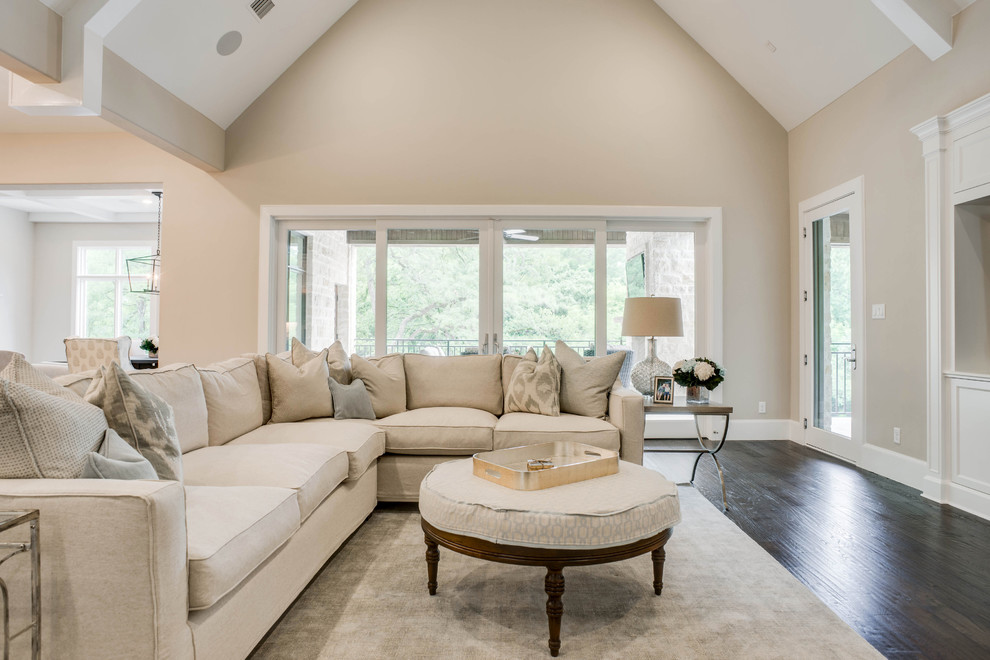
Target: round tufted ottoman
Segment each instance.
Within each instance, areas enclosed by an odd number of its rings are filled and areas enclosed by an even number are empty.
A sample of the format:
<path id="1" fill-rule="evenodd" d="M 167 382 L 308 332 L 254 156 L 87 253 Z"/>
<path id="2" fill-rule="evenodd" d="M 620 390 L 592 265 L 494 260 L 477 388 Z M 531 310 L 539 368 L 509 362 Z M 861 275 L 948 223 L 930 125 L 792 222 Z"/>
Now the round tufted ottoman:
<path id="1" fill-rule="evenodd" d="M 563 568 L 570 565 L 588 565 L 617 561 L 652 552 L 655 595 L 661 595 L 665 544 L 674 525 L 681 521 L 676 485 L 658 473 L 638 465 L 620 461 L 618 474 L 536 491 L 516 491 L 474 476 L 472 458 L 439 464 L 425 478 L 420 486 L 419 505 L 426 544 L 429 594 L 436 594 L 439 556 L 438 545 L 469 556 L 505 563 L 545 566 L 551 656 L 558 656 L 564 587 Z"/>

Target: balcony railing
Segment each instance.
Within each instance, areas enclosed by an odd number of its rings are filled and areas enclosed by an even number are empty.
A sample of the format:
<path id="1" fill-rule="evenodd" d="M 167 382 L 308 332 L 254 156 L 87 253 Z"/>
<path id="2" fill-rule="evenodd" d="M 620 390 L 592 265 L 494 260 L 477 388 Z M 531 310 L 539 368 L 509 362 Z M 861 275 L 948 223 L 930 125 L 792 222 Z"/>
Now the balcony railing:
<path id="1" fill-rule="evenodd" d="M 386 342 L 386 353 L 420 353 L 447 356 L 479 354 L 479 344 L 477 340 L 459 339 L 430 339 L 388 338 Z M 513 339 L 500 343 L 500 352 L 507 354 L 523 354 L 530 347 L 538 349 L 545 343 L 551 346 L 558 340 L 545 338 L 535 338 L 531 339 Z M 594 355 L 594 341 L 587 339 L 564 339 L 565 343 L 585 355 Z M 360 355 L 373 355 L 375 351 L 375 339 L 362 338 L 355 341 L 355 352 Z"/>
<path id="2" fill-rule="evenodd" d="M 833 343 L 831 345 L 832 373 L 832 391 L 831 414 L 842 416 L 851 414 L 852 410 L 851 400 L 852 392 L 852 371 L 849 360 L 854 356 L 851 343 Z"/>

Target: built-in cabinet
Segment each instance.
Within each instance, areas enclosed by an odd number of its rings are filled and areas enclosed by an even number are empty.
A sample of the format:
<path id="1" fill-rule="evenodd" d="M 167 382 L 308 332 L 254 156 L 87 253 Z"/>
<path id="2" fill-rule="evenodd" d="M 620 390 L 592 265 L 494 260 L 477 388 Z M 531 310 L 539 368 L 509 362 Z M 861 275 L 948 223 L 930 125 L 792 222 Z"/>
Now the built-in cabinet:
<path id="1" fill-rule="evenodd" d="M 912 129 L 923 143 L 926 195 L 926 250 L 928 345 L 928 468 L 923 495 L 937 501 L 951 504 L 990 519 L 990 94 L 944 116 L 936 117 Z"/>

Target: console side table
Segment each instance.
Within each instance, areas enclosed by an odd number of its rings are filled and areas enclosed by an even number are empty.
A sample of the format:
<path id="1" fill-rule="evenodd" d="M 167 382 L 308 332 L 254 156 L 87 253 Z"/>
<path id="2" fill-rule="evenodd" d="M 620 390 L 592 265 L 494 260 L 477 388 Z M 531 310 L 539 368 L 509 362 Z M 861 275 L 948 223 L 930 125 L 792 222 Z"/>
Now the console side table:
<path id="1" fill-rule="evenodd" d="M 12 635 L 10 631 L 9 596 L 6 583 L 0 578 L 0 598 L 2 598 L 3 636 L 4 643 L 3 652 L 3 660 L 9 660 L 11 640 L 30 630 L 32 634 L 32 659 L 40 660 L 41 630 L 40 550 L 39 543 L 39 510 L 0 512 L 0 534 L 23 524 L 29 525 L 30 535 L 28 542 L 0 542 L 0 565 L 18 555 L 26 552 L 30 553 L 31 569 L 31 624 Z"/>
<path id="2" fill-rule="evenodd" d="M 690 453 L 697 454 L 692 470 L 691 483 L 693 484 L 699 462 L 704 455 L 709 455 L 715 463 L 718 473 L 722 490 L 723 508 L 728 509 L 725 484 L 723 472 L 716 455 L 722 448 L 726 440 L 730 417 L 733 410 L 732 406 L 728 406 L 716 404 L 706 404 L 700 405 L 688 404 L 684 398 L 676 397 L 673 404 L 653 404 L 652 397 L 646 396 L 644 400 L 644 413 L 666 415 L 692 415 L 694 419 L 698 445 L 682 446 L 672 446 L 644 449 L 653 453 Z M 724 426 L 718 443 L 713 443 L 705 439 L 700 428 L 699 417 L 706 416 L 724 416 Z"/>

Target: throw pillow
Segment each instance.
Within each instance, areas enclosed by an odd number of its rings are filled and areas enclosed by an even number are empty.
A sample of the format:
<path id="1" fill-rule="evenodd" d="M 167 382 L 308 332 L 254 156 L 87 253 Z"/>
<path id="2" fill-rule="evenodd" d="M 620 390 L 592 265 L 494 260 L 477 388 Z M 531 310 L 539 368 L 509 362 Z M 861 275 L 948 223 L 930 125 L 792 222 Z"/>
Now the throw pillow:
<path id="1" fill-rule="evenodd" d="M 98 450 L 89 454 L 81 476 L 90 479 L 112 479 L 129 480 L 142 479 L 155 480 L 159 478 L 152 464 L 136 450 L 128 444 L 112 429 L 107 429 L 103 443 Z"/>
<path id="2" fill-rule="evenodd" d="M 22 384 L 52 395 L 74 401 L 82 401 L 82 397 L 57 383 L 48 376 L 29 363 L 23 354 L 13 353 L 8 363 L 0 372 L 0 379 Z"/>
<path id="3" fill-rule="evenodd" d="M 0 378 L 0 478 L 20 479 L 29 478 L 78 478 L 81 474 L 89 453 L 98 449 L 108 426 L 102 410 L 80 399 L 72 400 L 43 392 L 23 384 Z"/>
<path id="4" fill-rule="evenodd" d="M 538 362 L 525 359 L 518 364 L 512 374 L 505 403 L 505 412 L 525 412 L 551 416 L 560 416 L 560 401 L 559 397 L 561 378 L 561 368 L 553 353 L 545 345 Z"/>
<path id="5" fill-rule="evenodd" d="M 402 354 L 391 354 L 378 358 L 365 359 L 355 354 L 351 356 L 352 376 L 363 381 L 371 399 L 376 417 L 380 418 L 406 411 L 406 386 L 403 359 Z"/>
<path id="6" fill-rule="evenodd" d="M 181 451 L 175 427 L 175 419 L 172 407 L 162 398 L 150 392 L 132 380 L 119 364 L 112 363 L 97 372 L 86 394 L 86 400 L 102 408 L 109 426 L 151 463 L 160 479 L 182 481 Z"/>
<path id="7" fill-rule="evenodd" d="M 503 399 L 507 398 L 512 374 L 519 363 L 524 360 L 536 362 L 539 358 L 531 346 L 524 355 L 506 354 L 502 356 L 502 366 L 501 381 L 503 392 Z"/>
<path id="8" fill-rule="evenodd" d="M 325 350 L 327 354 L 325 358 L 328 365 L 330 377 L 342 384 L 351 383 L 352 375 L 350 362 L 341 342 L 338 340 Z M 321 355 L 323 352 L 316 352 L 309 349 L 297 339 L 293 337 L 291 345 L 291 361 L 296 367 L 301 366 L 308 361 Z"/>
<path id="9" fill-rule="evenodd" d="M 329 377 L 325 350 L 318 355 L 318 359 L 313 359 L 298 367 L 271 354 L 266 355 L 272 402 L 272 414 L 269 423 L 277 423 L 290 422 L 319 417 L 333 417 L 334 409 L 328 382 Z"/>
<path id="10" fill-rule="evenodd" d="M 361 379 L 355 379 L 349 384 L 341 384 L 331 378 L 329 384 L 333 400 L 335 419 L 375 419 L 375 414 L 370 397 L 364 384 Z"/>
<path id="11" fill-rule="evenodd" d="M 605 418 L 608 408 L 608 395 L 621 369 L 625 356 L 624 352 L 594 358 L 588 361 L 562 341 L 556 341 L 556 357 L 561 367 L 560 412 L 592 417 Z"/>

